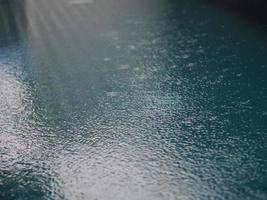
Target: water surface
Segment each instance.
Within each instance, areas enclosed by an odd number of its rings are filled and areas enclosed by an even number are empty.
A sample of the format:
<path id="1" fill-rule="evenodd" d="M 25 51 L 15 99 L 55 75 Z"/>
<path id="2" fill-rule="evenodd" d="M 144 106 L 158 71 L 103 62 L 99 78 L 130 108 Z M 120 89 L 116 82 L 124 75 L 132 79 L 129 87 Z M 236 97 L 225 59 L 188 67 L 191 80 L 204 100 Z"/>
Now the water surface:
<path id="1" fill-rule="evenodd" d="M 198 1 L 145 0 L 26 0 L 14 1 L 10 0 L 0 4 L 0 186 L 0 199 L 6 200 L 47 199 L 137 200 L 210 199 L 267 199 L 267 78 L 267 38 L 261 27 L 250 24 L 224 11 Z"/>

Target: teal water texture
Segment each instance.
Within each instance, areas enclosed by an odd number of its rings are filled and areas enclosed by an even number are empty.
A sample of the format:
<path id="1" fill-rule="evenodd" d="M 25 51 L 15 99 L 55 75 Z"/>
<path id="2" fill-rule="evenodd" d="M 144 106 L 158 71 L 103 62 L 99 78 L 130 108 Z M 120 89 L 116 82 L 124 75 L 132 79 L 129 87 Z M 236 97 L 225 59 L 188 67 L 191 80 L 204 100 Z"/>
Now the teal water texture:
<path id="1" fill-rule="evenodd" d="M 60 199 L 119 200 L 229 199 L 252 200 L 267 199 L 267 38 L 260 25 L 253 25 L 234 15 L 200 1 L 144 0 L 31 0 L 7 1 L 0 2 L 0 200 Z"/>

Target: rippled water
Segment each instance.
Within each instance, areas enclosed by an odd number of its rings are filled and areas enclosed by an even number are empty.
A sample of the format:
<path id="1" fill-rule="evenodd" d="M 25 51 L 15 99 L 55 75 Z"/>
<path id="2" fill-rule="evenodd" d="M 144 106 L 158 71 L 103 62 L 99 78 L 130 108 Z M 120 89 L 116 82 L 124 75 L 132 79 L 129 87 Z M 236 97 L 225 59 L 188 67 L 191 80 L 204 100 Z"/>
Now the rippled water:
<path id="1" fill-rule="evenodd" d="M 148 0 L 144 1 L 116 0 L 28 0 L 13 1 L 10 0 L 0 4 L 0 186 L 0 199 L 6 200 L 11 199 L 88 199 L 97 200 L 124 199 L 135 200 L 194 199 L 267 199 L 267 61 L 267 40 L 260 28 L 247 24 L 241 20 L 211 6 L 194 1 Z"/>

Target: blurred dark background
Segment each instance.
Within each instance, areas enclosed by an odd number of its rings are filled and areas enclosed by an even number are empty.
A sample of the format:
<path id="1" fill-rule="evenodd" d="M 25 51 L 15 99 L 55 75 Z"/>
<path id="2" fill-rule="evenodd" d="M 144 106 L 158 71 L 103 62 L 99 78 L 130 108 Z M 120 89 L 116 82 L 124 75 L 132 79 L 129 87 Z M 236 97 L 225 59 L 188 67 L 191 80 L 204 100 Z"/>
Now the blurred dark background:
<path id="1" fill-rule="evenodd" d="M 265 0 L 203 0 L 207 2 L 205 3 L 213 4 L 229 11 L 235 14 L 243 17 L 255 23 L 261 24 L 267 28 L 267 1 Z M 11 4 L 9 3 L 14 1 L 12 0 L 0 0 L 1 5 L 2 4 Z"/>
<path id="2" fill-rule="evenodd" d="M 239 15 L 251 21 L 252 22 L 260 24 L 266 27 L 267 29 L 267 1 L 265 0 L 209 0 L 206 2 L 211 3 L 217 5 L 224 9 L 228 9 L 228 11 L 232 12 L 237 15 Z"/>

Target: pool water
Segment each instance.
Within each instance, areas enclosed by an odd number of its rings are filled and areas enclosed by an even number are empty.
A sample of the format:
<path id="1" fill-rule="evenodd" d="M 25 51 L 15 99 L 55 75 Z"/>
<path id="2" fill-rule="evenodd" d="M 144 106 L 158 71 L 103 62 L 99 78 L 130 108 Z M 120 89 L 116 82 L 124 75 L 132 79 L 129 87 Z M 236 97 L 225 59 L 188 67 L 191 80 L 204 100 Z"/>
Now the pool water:
<path id="1" fill-rule="evenodd" d="M 261 25 L 254 25 L 228 12 L 201 1 L 147 0 L 24 0 L 18 1 L 6 0 L 0 3 L 0 200 L 57 199 L 120 200 L 229 199 L 267 199 L 267 37 Z"/>

